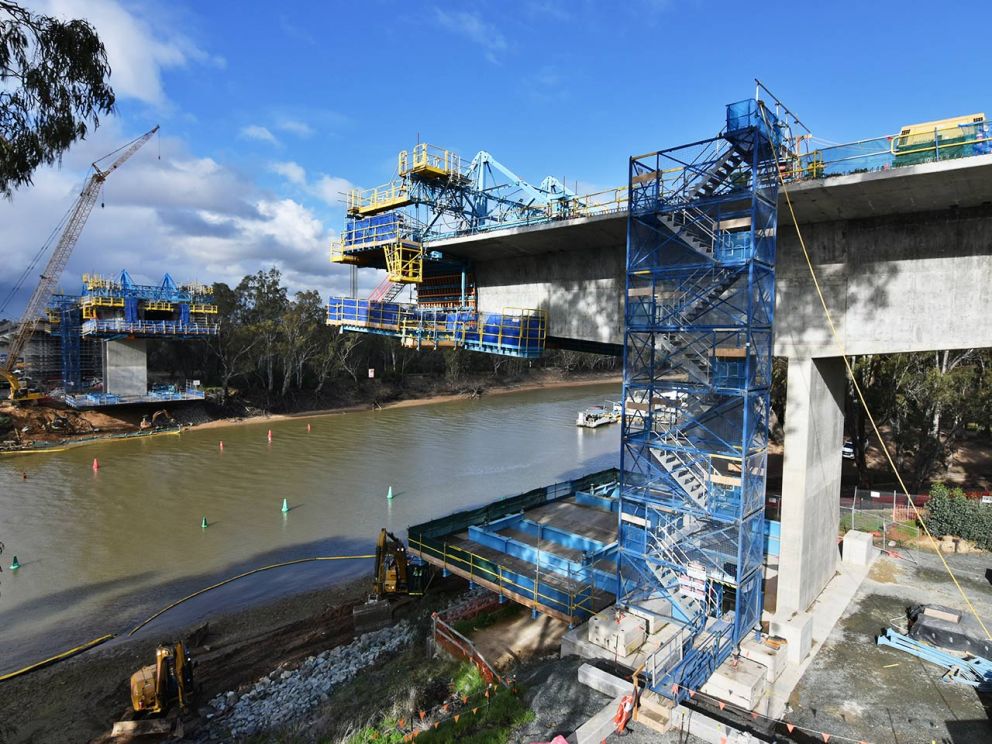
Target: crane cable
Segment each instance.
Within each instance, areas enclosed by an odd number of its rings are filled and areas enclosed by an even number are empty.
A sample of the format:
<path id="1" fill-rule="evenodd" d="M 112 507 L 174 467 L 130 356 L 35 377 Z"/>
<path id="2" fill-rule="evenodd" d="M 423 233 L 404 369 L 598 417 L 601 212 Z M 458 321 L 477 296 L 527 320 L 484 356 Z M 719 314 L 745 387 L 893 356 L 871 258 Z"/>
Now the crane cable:
<path id="1" fill-rule="evenodd" d="M 910 496 L 904 481 L 874 418 L 847 355 L 845 346 L 838 333 L 826 301 L 796 216 L 790 195 L 780 168 L 776 167 L 776 174 L 788 207 L 791 218 L 815 289 L 826 318 L 831 334 L 844 362 L 845 368 L 886 459 L 927 538 L 931 547 L 939 558 L 944 568 L 969 609 L 988 639 L 992 641 L 992 635 L 946 560 L 914 501 Z M 770 145 L 775 150 L 770 135 L 771 128 L 765 115 L 765 107 L 760 106 Z"/>
<path id="2" fill-rule="evenodd" d="M 29 275 L 36 267 L 51 245 L 56 236 L 60 234 L 76 205 L 78 198 L 67 210 L 44 243 L 15 282 L 0 306 L 0 313 L 4 312 L 17 294 L 22 288 Z M 104 172 L 99 168 L 98 164 L 124 150 L 146 135 L 141 135 L 99 158 L 92 163 L 92 167 L 99 173 Z M 76 190 L 81 193 L 91 177 L 87 175 L 82 186 Z M 158 158 L 161 159 L 161 151 Z"/>

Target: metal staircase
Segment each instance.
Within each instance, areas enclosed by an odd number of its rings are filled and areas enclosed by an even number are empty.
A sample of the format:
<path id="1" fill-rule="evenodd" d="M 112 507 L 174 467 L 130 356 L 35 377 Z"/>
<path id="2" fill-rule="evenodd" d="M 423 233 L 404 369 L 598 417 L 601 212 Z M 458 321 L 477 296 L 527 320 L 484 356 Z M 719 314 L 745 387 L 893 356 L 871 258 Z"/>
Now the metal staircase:
<path id="1" fill-rule="evenodd" d="M 393 302 L 406 287 L 407 285 L 401 282 L 394 282 L 388 276 L 373 289 L 369 296 L 369 301 L 387 303 Z"/>
<path id="2" fill-rule="evenodd" d="M 677 701 L 698 688 L 760 619 L 764 520 L 763 515 L 772 336 L 778 151 L 781 135 L 776 115 L 754 99 L 728 106 L 726 130 L 718 138 L 631 159 L 625 346 L 625 411 L 622 436 L 622 473 L 618 580 L 621 591 L 617 601 L 633 606 L 663 598 L 671 604 L 673 620 L 682 627 L 647 663 L 652 689 Z"/>

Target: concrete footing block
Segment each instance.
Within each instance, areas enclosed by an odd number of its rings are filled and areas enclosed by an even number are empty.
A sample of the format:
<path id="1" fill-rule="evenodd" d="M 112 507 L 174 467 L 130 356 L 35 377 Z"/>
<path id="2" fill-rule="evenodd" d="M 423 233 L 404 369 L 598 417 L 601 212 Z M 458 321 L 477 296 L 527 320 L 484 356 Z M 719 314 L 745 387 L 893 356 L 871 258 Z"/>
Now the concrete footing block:
<path id="1" fill-rule="evenodd" d="M 766 681 L 770 684 L 774 683 L 781 674 L 785 667 L 787 653 L 785 648 L 777 649 L 765 644 L 763 639 L 759 640 L 748 638 L 740 643 L 740 655 L 744 658 L 756 662 L 766 669 Z"/>
<path id="2" fill-rule="evenodd" d="M 812 625 L 813 617 L 810 613 L 801 612 L 787 616 L 773 617 L 769 624 L 769 634 L 783 639 L 787 642 L 786 651 L 786 657 L 789 663 L 800 664 L 808 655 L 812 646 Z"/>
<path id="3" fill-rule="evenodd" d="M 566 738 L 569 744 L 600 744 L 613 734 L 616 728 L 613 719 L 623 696 L 618 696 Z"/>
<path id="4" fill-rule="evenodd" d="M 757 662 L 743 657 L 732 657 L 719 666 L 702 687 L 700 692 L 717 698 L 742 709 L 750 711 L 755 710 L 763 699 L 767 699 L 767 669 Z"/>
<path id="5" fill-rule="evenodd" d="M 584 664 L 579 667 L 578 674 L 578 681 L 583 684 L 597 691 L 612 697 L 618 697 L 632 692 L 633 688 L 632 682 L 599 669 L 589 664 Z"/>
<path id="6" fill-rule="evenodd" d="M 866 566 L 871 563 L 878 551 L 874 546 L 872 535 L 863 531 L 851 530 L 844 535 L 842 549 L 844 562 L 855 566 Z"/>
<path id="7" fill-rule="evenodd" d="M 672 712 L 671 725 L 672 729 L 682 732 L 686 732 L 699 739 L 710 744 L 752 744 L 756 740 L 746 732 L 738 730 L 726 724 L 717 721 L 701 713 L 689 709 L 679 705 Z"/>

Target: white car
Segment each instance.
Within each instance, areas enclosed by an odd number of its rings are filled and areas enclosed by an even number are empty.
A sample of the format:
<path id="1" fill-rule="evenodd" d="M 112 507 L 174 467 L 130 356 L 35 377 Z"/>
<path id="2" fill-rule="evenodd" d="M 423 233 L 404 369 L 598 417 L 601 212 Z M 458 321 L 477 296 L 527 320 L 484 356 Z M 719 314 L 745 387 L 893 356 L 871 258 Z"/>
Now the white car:
<path id="1" fill-rule="evenodd" d="M 846 440 L 842 446 L 842 458 L 846 459 L 855 460 L 855 451 L 853 443 L 851 440 Z"/>

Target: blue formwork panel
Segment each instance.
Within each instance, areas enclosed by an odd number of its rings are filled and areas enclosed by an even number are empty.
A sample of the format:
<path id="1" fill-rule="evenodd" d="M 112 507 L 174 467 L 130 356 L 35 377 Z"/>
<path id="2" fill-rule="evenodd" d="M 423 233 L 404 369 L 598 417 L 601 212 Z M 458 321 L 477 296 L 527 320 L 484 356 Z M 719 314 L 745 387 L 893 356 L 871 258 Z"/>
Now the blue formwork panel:
<path id="1" fill-rule="evenodd" d="M 346 247 L 358 247 L 366 244 L 391 242 L 399 240 L 402 236 L 403 223 L 401 215 L 394 213 L 390 213 L 359 219 L 348 219 L 345 227 L 341 234 L 342 245 Z"/>

